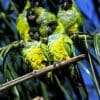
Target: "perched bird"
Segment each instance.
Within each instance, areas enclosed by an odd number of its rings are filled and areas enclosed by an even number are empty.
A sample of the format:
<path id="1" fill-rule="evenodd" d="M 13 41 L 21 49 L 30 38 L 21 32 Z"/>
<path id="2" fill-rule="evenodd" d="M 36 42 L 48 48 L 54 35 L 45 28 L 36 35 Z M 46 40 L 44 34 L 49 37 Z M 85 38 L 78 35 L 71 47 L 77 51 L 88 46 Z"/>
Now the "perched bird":
<path id="1" fill-rule="evenodd" d="M 46 32 L 48 35 L 48 45 L 50 53 L 52 54 L 54 59 L 52 60 L 57 61 L 66 60 L 70 58 L 71 54 L 71 45 L 73 45 L 73 43 L 70 37 L 65 33 L 65 29 L 62 24 L 59 20 L 55 20 L 57 21 L 53 21 L 49 23 L 48 24 L 46 28 Z"/>
<path id="2" fill-rule="evenodd" d="M 82 22 L 82 16 L 81 15 L 75 6 L 75 4 L 71 1 L 73 0 L 64 0 L 57 14 L 57 17 L 60 22 L 61 20 L 61 22 L 65 28 L 65 29 L 67 33 L 70 32 L 75 32 L 79 31 L 79 28 Z"/>
<path id="3" fill-rule="evenodd" d="M 25 5 L 29 5 L 27 6 L 29 7 L 26 6 L 22 13 L 18 16 L 17 23 L 17 28 L 19 32 L 20 38 L 26 41 L 29 41 L 33 39 L 30 37 L 30 30 L 32 30 L 36 28 L 38 28 L 39 31 L 37 32 L 39 32 L 41 37 L 43 37 L 47 36 L 46 29 L 46 28 L 48 24 L 49 23 L 53 21 L 56 21 L 56 16 L 52 13 L 48 11 L 44 8 L 39 6 L 37 2 L 34 3 L 36 3 L 35 6 L 28 6 L 31 5 L 29 2 Z"/>
<path id="4" fill-rule="evenodd" d="M 49 36 L 48 39 L 48 45 L 49 51 L 53 57 L 53 61 L 54 63 L 57 62 L 65 60 L 68 61 L 66 60 L 70 60 L 70 58 L 74 56 L 73 53 L 74 52 L 76 51 L 73 51 L 73 47 L 74 47 L 73 43 L 69 36 L 68 36 L 65 34 L 53 34 Z M 81 94 L 79 93 L 84 93 L 84 97 L 88 98 L 87 97 L 86 92 L 86 88 L 85 90 L 83 83 L 84 85 L 84 83 L 81 77 L 82 77 L 78 68 L 75 64 L 72 64 L 68 66 L 63 70 L 63 74 L 67 76 L 67 77 L 71 83 L 75 93 L 79 96 L 77 97 L 81 99 Z"/>
<path id="5" fill-rule="evenodd" d="M 41 69 L 46 67 L 46 63 L 48 63 L 48 61 L 45 55 L 44 54 L 46 53 L 43 53 L 47 51 L 47 46 L 46 45 L 41 43 L 42 42 L 35 41 L 33 42 L 26 42 L 23 49 L 22 50 L 22 54 L 24 59 L 26 63 L 30 65 L 33 69 Z"/>
<path id="6" fill-rule="evenodd" d="M 52 13 L 48 11 L 42 7 L 34 7 L 33 10 L 36 16 L 37 16 L 36 21 L 36 22 L 38 25 L 41 37 L 42 36 L 43 37 L 47 36 L 46 32 L 46 28 L 48 24 L 49 23 L 53 21 L 56 21 L 56 16 Z"/>
<path id="7" fill-rule="evenodd" d="M 39 29 L 37 23 L 36 24 L 36 19 L 37 17 L 35 13 L 32 9 L 31 7 L 31 3 L 28 1 L 30 0 L 28 0 L 24 9 L 22 13 L 20 14 L 19 15 L 17 21 L 17 28 L 19 32 L 20 39 L 24 40 L 25 41 L 29 41 L 38 40 L 39 42 L 40 34 Z"/>
<path id="8" fill-rule="evenodd" d="M 48 46 L 42 43 L 40 42 L 42 41 L 35 41 L 33 42 L 25 42 L 24 48 L 22 48 L 21 52 L 24 60 L 26 63 L 27 65 L 28 63 L 28 67 L 29 65 L 31 69 L 36 70 L 42 69 L 47 67 L 47 66 L 51 64 L 52 58 L 51 60 L 50 54 L 48 50 Z M 47 75 L 48 79 L 51 75 L 51 72 L 50 71 Z"/>
<path id="9" fill-rule="evenodd" d="M 72 44 L 73 46 L 73 42 L 72 41 L 67 35 L 63 34 L 53 34 L 49 36 L 48 39 L 48 45 L 50 53 L 54 56 L 53 57 L 54 62 L 65 60 L 69 60 L 72 55 L 71 46 Z"/>

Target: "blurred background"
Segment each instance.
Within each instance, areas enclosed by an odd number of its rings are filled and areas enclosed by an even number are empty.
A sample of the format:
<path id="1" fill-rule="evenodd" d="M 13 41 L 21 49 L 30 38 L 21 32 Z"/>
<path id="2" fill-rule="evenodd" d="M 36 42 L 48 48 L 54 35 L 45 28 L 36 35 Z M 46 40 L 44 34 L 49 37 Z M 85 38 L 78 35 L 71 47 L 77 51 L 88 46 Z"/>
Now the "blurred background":
<path id="1" fill-rule="evenodd" d="M 26 0 L 0 0 L 0 47 L 4 47 L 8 44 L 9 44 L 14 41 L 19 40 L 19 37 L 18 32 L 16 28 L 16 20 L 19 14 L 20 13 L 22 12 L 26 3 Z M 92 36 L 97 33 L 98 35 L 100 31 L 100 0 L 74 0 L 76 5 L 81 13 L 82 13 L 84 20 L 84 24 L 82 27 L 82 32 L 87 35 L 92 35 Z M 82 75 L 83 81 L 84 79 L 85 86 L 87 90 L 89 98 L 89 100 L 99 100 L 100 95 L 98 95 L 96 88 L 94 84 L 93 78 L 90 76 L 92 75 L 92 71 L 89 63 L 87 60 L 83 60 L 82 63 L 85 66 L 81 67 L 79 63 L 79 68 Z M 9 64 L 4 66 L 10 66 L 11 69 L 11 66 L 16 66 L 16 73 L 13 74 L 17 74 L 12 78 L 15 78 L 24 74 L 28 72 L 28 71 L 25 70 L 26 66 L 24 62 L 22 62 L 22 59 L 19 53 L 12 53 L 7 56 L 6 64 L 7 63 Z M 95 72 L 99 86 L 100 86 L 100 65 L 97 60 L 97 58 L 95 50 L 93 46 L 94 45 L 90 43 L 89 46 L 89 52 L 92 58 L 93 67 L 94 65 L 95 67 Z M 59 9 L 60 3 L 61 5 L 62 0 L 57 0 L 59 1 L 53 0 L 40 0 L 43 4 L 46 9 L 53 12 L 55 8 L 55 11 Z M 10 90 L 6 91 L 0 92 L 0 99 L 5 100 L 11 100 L 10 96 L 11 95 L 14 94 Z M 5 78 L 4 77 L 2 63 L 3 65 L 2 58 L 1 56 L 0 61 L 0 83 L 2 83 L 6 82 Z M 29 82 L 25 82 L 24 86 L 21 86 L 27 88 L 26 86 L 33 83 Z M 20 72 L 17 67 L 19 65 L 19 66 L 21 65 L 25 67 L 20 68 Z M 77 49 L 76 52 L 77 54 L 81 51 Z M 29 93 L 32 91 L 31 88 L 32 87 L 28 87 L 30 92 Z M 17 55 L 15 59 L 13 56 L 13 55 Z M 55 7 L 53 5 L 53 2 L 56 6 L 56 10 Z M 24 96 L 22 100 L 26 100 Z M 19 89 L 20 92 L 24 89 Z M 22 93 L 21 93 L 21 95 L 26 95 Z M 15 61 L 16 61 L 16 63 L 12 63 Z M 11 90 L 13 91 L 17 90 L 15 89 L 16 90 Z M 81 52 L 84 53 L 84 51 Z M 9 56 L 12 55 L 12 57 Z M 27 95 L 29 94 L 27 93 L 26 93 Z M 67 87 L 69 86 L 64 86 Z M 6 99 L 3 98 L 5 97 Z M 13 70 L 12 68 L 11 70 Z M 10 95 L 9 94 L 10 91 Z M 17 98 L 16 100 L 18 100 Z M 35 94 L 34 95 L 35 97 Z"/>

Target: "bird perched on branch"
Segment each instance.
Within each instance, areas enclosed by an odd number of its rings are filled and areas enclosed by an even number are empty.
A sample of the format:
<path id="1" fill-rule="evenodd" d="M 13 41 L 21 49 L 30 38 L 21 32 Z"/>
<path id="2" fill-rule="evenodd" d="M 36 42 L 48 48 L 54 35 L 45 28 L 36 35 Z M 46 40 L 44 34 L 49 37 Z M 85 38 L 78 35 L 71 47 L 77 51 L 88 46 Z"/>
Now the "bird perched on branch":
<path id="1" fill-rule="evenodd" d="M 74 46 L 73 42 L 69 36 L 66 35 L 68 34 L 61 34 L 57 33 L 59 34 L 53 34 L 48 37 L 48 45 L 49 51 L 51 54 L 53 58 L 53 62 L 55 62 L 53 63 L 65 60 L 68 61 L 66 60 L 70 60 L 70 58 L 74 56 L 73 53 L 74 52 L 75 52 L 73 48 L 74 48 Z M 82 79 L 81 76 L 80 72 L 76 65 L 74 64 L 69 65 L 71 66 L 66 67 L 66 70 L 64 69 L 63 73 L 66 73 L 66 75 L 70 81 L 72 85 L 72 87 L 73 87 L 76 94 L 80 96 L 78 97 L 81 98 L 80 92 L 83 92 L 86 97 L 85 91 L 86 93 L 86 91 L 83 85 L 81 85 L 85 83 L 80 79 Z"/>
<path id="2" fill-rule="evenodd" d="M 47 50 L 47 46 L 43 44 L 40 42 L 34 41 L 36 42 L 29 42 L 25 43 L 25 45 L 23 49 L 22 50 L 22 54 L 24 59 L 26 63 L 30 65 L 33 69 L 41 69 L 46 67 L 46 63 L 48 63 L 48 61 L 46 57 L 44 52 L 48 51 Z"/>
<path id="3" fill-rule="evenodd" d="M 45 29 L 46 32 L 45 32 L 47 35 L 47 39 L 48 43 L 47 41 L 49 49 L 49 50 L 53 56 L 54 60 L 53 58 L 54 61 L 67 60 L 67 57 L 69 59 L 71 55 L 71 45 L 73 45 L 73 43 L 70 37 L 66 34 L 65 33 L 65 29 L 62 24 L 59 20 L 55 20 L 57 21 L 52 21 L 48 23 Z"/>
<path id="4" fill-rule="evenodd" d="M 65 60 L 69 60 L 72 55 L 71 46 L 72 44 L 73 46 L 73 43 L 71 39 L 67 36 L 63 34 L 53 34 L 49 36 L 48 39 L 48 44 L 50 52 L 53 56 L 55 62 Z"/>
<path id="5" fill-rule="evenodd" d="M 82 17 L 78 10 L 77 9 L 74 3 L 74 2 L 71 1 L 73 0 L 64 0 L 62 3 L 62 4 L 58 12 L 57 17 L 59 20 L 60 22 L 61 20 L 61 22 L 65 28 L 67 33 L 69 32 L 73 32 L 71 33 L 79 31 L 79 28 L 82 22 L 82 18 L 80 17 Z"/>
<path id="6" fill-rule="evenodd" d="M 28 67 L 31 69 L 36 70 L 42 69 L 50 65 L 52 61 L 52 56 L 50 54 L 48 50 L 48 46 L 40 42 L 36 41 L 32 42 L 25 42 L 25 44 L 23 48 L 21 50 L 22 55 L 24 60 L 27 65 L 28 63 Z M 50 71 L 47 75 L 48 79 L 51 75 L 51 72 Z"/>

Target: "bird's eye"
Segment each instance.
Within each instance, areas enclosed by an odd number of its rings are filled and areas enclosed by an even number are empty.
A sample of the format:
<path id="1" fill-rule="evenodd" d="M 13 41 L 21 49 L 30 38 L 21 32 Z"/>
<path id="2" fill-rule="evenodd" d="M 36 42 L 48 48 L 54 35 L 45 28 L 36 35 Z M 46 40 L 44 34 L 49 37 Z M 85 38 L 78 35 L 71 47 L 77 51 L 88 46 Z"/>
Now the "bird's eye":
<path id="1" fill-rule="evenodd" d="M 26 14 L 27 20 L 30 26 L 32 26 L 36 25 L 36 20 L 37 16 L 34 10 L 33 12 L 32 9 L 28 9 L 27 12 L 27 16 Z"/>
<path id="2" fill-rule="evenodd" d="M 59 24 L 55 21 L 50 22 L 47 26 L 47 31 L 48 35 L 52 34 L 52 32 L 57 28 L 55 27 Z"/>
<path id="3" fill-rule="evenodd" d="M 40 39 L 40 34 L 38 30 L 38 28 L 34 27 L 30 29 L 29 32 L 30 37 L 34 40 L 35 40 L 39 41 Z"/>

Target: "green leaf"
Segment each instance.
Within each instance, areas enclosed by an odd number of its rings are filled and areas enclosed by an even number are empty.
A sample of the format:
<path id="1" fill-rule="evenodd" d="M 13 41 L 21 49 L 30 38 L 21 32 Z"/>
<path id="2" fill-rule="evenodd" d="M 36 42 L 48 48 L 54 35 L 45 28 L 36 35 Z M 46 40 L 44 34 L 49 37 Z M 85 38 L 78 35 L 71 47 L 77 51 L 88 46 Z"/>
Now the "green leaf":
<path id="1" fill-rule="evenodd" d="M 7 54 L 13 49 L 18 47 L 19 46 L 19 42 L 18 41 L 14 41 L 16 42 L 13 42 L 10 44 L 2 48 L 1 47 L 0 56 L 0 65 L 3 66 L 4 66 L 6 57 L 7 57 Z"/>
<path id="2" fill-rule="evenodd" d="M 91 57 L 89 51 L 88 53 L 88 57 L 91 69 L 93 78 L 94 80 L 93 81 L 97 92 L 99 97 L 100 97 L 100 86 L 99 86 L 97 78 L 95 72 L 95 68 L 94 67 L 96 66 L 93 65 L 93 61 Z M 86 36 L 85 39 L 85 45 L 88 52 L 89 50 L 89 48 Z M 97 38 L 97 37 L 96 36 L 96 38 Z"/>
<path id="3" fill-rule="evenodd" d="M 44 99 L 45 100 L 49 100 L 47 90 L 46 86 L 41 80 L 40 82 L 41 88 Z"/>
<path id="4" fill-rule="evenodd" d="M 54 75 L 54 76 L 59 87 L 64 94 L 65 96 L 68 100 L 72 100 L 72 96 L 71 98 L 70 93 L 67 92 L 67 89 L 66 91 L 63 85 L 61 85 L 60 81 L 56 75 Z"/>
<path id="5" fill-rule="evenodd" d="M 100 64 L 100 34 L 98 33 L 99 34 L 95 34 L 94 37 L 94 44 L 95 50 L 99 64 Z"/>
<path id="6" fill-rule="evenodd" d="M 17 90 L 16 86 L 15 86 L 11 88 L 11 90 L 14 96 L 14 100 L 19 100 L 20 99 L 20 95 L 18 89 Z M 11 74 L 9 70 L 6 69 L 6 75 L 5 75 L 7 79 L 8 80 L 12 80 L 13 79 Z"/>

